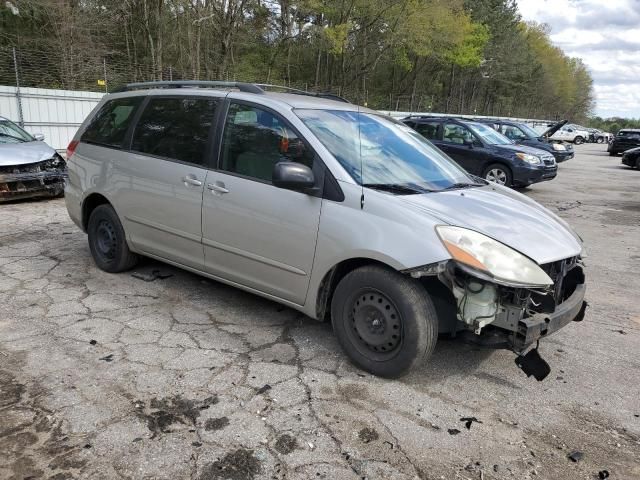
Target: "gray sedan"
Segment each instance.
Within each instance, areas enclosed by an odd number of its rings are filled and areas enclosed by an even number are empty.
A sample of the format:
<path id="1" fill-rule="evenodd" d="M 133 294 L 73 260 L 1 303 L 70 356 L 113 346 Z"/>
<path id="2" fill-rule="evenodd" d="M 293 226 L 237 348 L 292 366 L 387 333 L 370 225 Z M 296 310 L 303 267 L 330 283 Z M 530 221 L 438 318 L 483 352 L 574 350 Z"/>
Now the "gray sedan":
<path id="1" fill-rule="evenodd" d="M 64 179 L 66 175 L 66 162 L 57 152 L 43 141 L 44 137 L 40 135 L 33 136 L 8 119 L 0 117 L 0 202 L 4 201 L 35 197 L 42 197 L 61 196 L 64 191 Z"/>

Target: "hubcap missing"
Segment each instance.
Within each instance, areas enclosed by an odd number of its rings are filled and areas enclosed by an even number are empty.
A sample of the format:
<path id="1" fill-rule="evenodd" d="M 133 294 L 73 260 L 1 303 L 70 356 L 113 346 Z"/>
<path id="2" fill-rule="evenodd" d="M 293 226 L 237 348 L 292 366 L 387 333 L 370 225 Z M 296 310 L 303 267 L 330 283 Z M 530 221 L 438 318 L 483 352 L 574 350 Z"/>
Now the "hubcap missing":
<path id="1" fill-rule="evenodd" d="M 350 336 L 360 349 L 378 354 L 388 354 L 395 351 L 399 347 L 401 340 L 401 319 L 394 305 L 386 296 L 379 292 L 369 291 L 360 294 L 354 301 L 349 316 L 350 326 Z"/>

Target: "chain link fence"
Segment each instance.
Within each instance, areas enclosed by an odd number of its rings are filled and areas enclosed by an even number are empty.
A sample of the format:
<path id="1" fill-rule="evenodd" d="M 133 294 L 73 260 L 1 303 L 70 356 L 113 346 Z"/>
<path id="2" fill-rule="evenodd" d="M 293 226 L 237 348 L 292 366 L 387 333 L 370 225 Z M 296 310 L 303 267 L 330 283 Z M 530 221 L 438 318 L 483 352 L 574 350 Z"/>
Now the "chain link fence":
<path id="1" fill-rule="evenodd" d="M 219 74 L 204 72 L 195 73 L 191 70 L 165 63 L 162 67 L 120 59 L 89 55 L 85 52 L 77 56 L 67 52 L 56 54 L 54 58 L 49 52 L 17 47 L 0 47 L 0 85 L 82 91 L 111 92 L 128 83 L 152 81 L 193 80 L 214 80 L 237 81 L 256 83 L 274 83 L 306 91 L 315 90 L 311 84 L 284 82 L 271 79 L 266 75 L 260 77 L 229 71 Z M 331 93 L 339 95 L 348 95 L 348 89 L 336 88 L 322 89 L 322 93 Z"/>

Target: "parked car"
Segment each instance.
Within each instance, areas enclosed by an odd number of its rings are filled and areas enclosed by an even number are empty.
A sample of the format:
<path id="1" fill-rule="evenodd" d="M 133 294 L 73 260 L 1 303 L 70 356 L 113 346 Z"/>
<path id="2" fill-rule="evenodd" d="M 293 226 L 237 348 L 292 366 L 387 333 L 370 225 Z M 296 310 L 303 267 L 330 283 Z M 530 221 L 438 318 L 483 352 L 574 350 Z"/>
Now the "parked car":
<path id="1" fill-rule="evenodd" d="M 604 143 L 608 143 L 612 135 L 608 132 L 604 132 L 601 130 L 593 128 L 589 128 L 589 141 L 592 143 L 597 143 L 601 144 Z"/>
<path id="2" fill-rule="evenodd" d="M 571 142 L 577 145 L 581 144 L 588 140 L 589 136 L 589 132 L 584 129 L 572 124 L 566 124 L 552 133 L 546 132 L 542 135 L 554 140 L 558 140 Z M 558 124 L 553 124 L 549 130 L 552 130 Z"/>
<path id="3" fill-rule="evenodd" d="M 541 379 L 549 369 L 535 348 L 536 342 L 584 315 L 585 276 L 582 265 L 582 240 L 564 221 L 529 198 L 501 186 L 471 176 L 413 130 L 386 115 L 351 104 L 297 94 L 269 92 L 252 84 L 221 82 L 162 82 L 130 85 L 124 92 L 106 95 L 81 126 L 68 148 L 69 179 L 66 188 L 66 204 L 70 217 L 88 236 L 89 249 L 98 267 L 111 274 L 132 268 L 142 254 L 271 299 L 319 320 L 330 320 L 339 342 L 356 365 L 377 375 L 395 377 L 418 365 L 432 353 L 439 333 L 458 334 L 516 352 L 521 369 Z"/>
<path id="4" fill-rule="evenodd" d="M 626 151 L 640 146 L 640 129 L 621 129 L 609 144 L 607 150 L 610 156 L 615 156 Z"/>
<path id="5" fill-rule="evenodd" d="M 640 146 L 639 148 L 635 148 L 627 150 L 623 153 L 622 159 L 622 163 L 628 166 L 633 167 L 640 169 Z"/>
<path id="6" fill-rule="evenodd" d="M 52 148 L 45 143 L 42 135 L 33 136 L 17 125 L 6 118 L 0 117 L 0 202 L 35 197 L 53 197 L 62 195 L 64 191 L 64 178 L 66 174 L 66 165 L 64 159 Z"/>
<path id="7" fill-rule="evenodd" d="M 547 151 L 553 155 L 558 163 L 574 158 L 574 150 L 572 144 L 561 141 L 550 140 L 542 135 L 532 128 L 523 123 L 500 119 L 494 120 L 481 119 L 476 121 L 489 125 L 517 144 L 524 145 Z"/>
<path id="8" fill-rule="evenodd" d="M 539 182 L 554 179 L 557 174 L 557 166 L 554 156 L 546 151 L 522 145 L 518 145 L 486 124 L 454 118 L 438 118 L 425 116 L 413 117 L 403 119 L 404 123 L 413 128 L 444 152 L 469 172 L 492 182 L 507 186 L 523 187 Z"/>

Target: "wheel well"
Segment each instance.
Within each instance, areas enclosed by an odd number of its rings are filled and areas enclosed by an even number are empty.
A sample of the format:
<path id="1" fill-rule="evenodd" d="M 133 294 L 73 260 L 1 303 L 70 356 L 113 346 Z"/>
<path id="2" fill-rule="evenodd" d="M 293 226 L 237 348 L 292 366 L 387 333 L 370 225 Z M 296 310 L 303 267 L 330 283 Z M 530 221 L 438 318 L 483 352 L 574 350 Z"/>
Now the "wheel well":
<path id="1" fill-rule="evenodd" d="M 511 175 L 513 178 L 513 170 L 509 164 L 501 160 L 497 160 L 487 164 L 487 165 L 484 169 L 482 174 L 484 175 L 490 168 L 491 167 L 495 165 L 498 165 L 506 169 Z"/>
<path id="2" fill-rule="evenodd" d="M 327 321 L 330 317 L 330 306 L 333 295 L 338 284 L 347 274 L 356 269 L 366 265 L 377 265 L 395 270 L 390 266 L 382 262 L 368 258 L 353 258 L 341 262 L 336 265 L 326 273 L 320 285 L 316 301 L 316 315 L 318 320 Z"/>
<path id="3" fill-rule="evenodd" d="M 86 231 L 88 226 L 88 222 L 91 214 L 96 207 L 103 204 L 111 204 L 102 194 L 93 193 L 86 198 L 83 202 L 82 207 L 82 225 L 84 230 Z"/>

